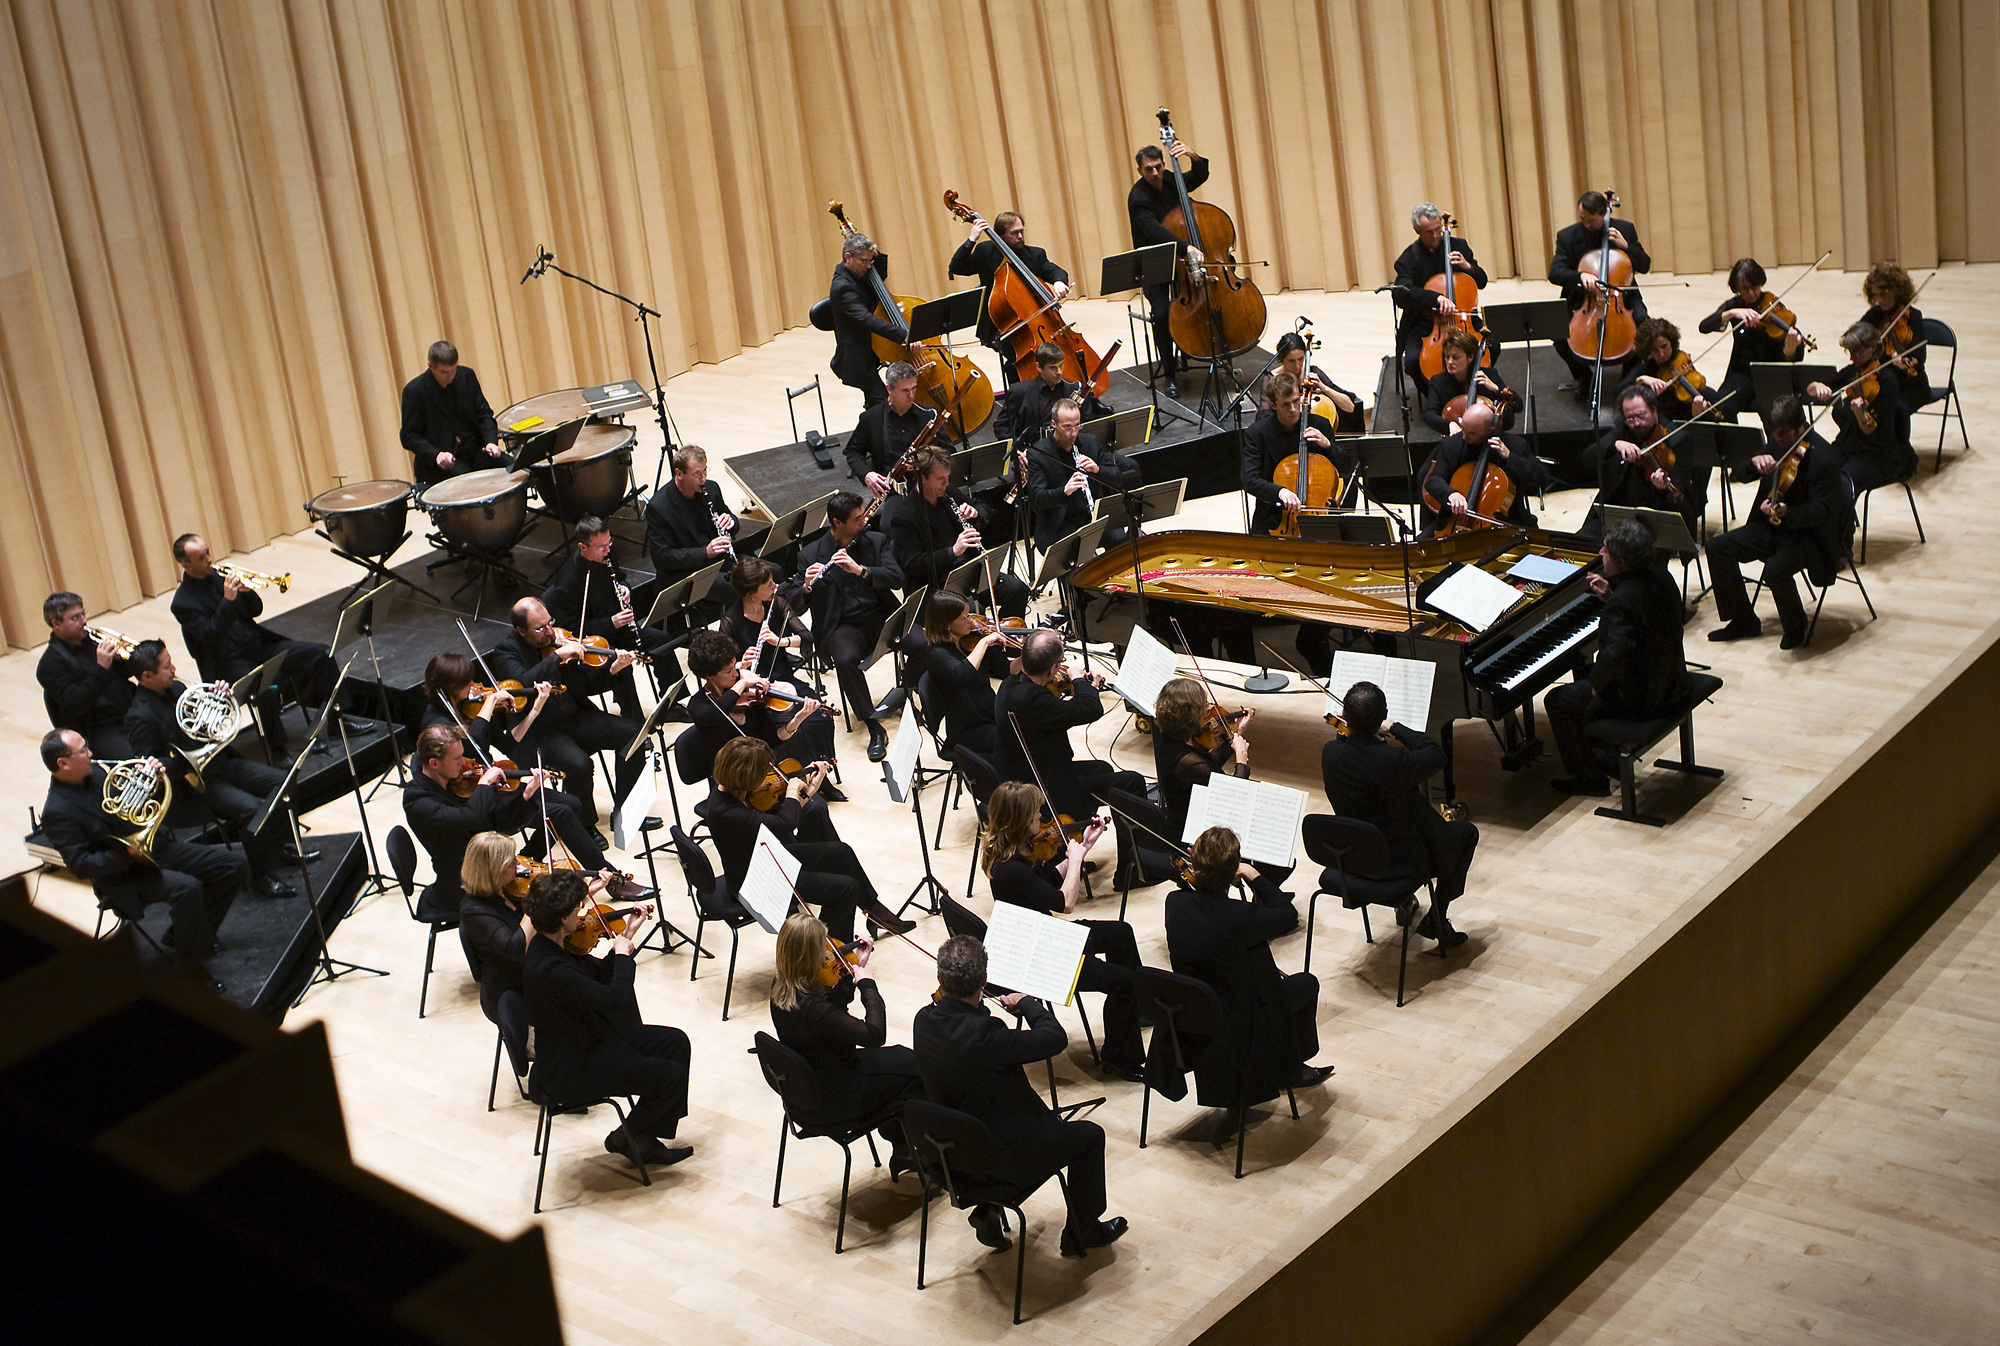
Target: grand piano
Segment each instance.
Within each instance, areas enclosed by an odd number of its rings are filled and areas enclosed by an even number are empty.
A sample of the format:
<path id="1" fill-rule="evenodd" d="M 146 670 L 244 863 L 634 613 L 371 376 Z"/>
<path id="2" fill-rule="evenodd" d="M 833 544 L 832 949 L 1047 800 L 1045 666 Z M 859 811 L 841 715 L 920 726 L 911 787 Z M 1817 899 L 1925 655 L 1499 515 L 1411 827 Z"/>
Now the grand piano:
<path id="1" fill-rule="evenodd" d="M 1454 721 L 1479 718 L 1494 726 L 1508 770 L 1528 765 L 1542 750 L 1534 730 L 1533 697 L 1583 665 L 1595 648 L 1599 600 L 1589 591 L 1584 568 L 1597 558 L 1593 546 L 1571 535 L 1516 528 L 1491 528 L 1408 545 L 1333 543 L 1204 531 L 1169 531 L 1147 534 L 1131 545 L 1105 552 L 1070 574 L 1079 636 L 1122 644 L 1122 634 L 1139 622 L 1171 648 L 1179 648 L 1175 620 L 1200 649 L 1212 643 L 1236 661 L 1266 663 L 1260 644 L 1296 660 L 1289 641 L 1276 639 L 1278 628 L 1320 629 L 1330 649 L 1357 649 L 1437 664 L 1428 729 L 1449 751 Z M 1424 607 L 1421 593 L 1455 564 L 1478 566 L 1520 589 L 1520 599 L 1482 632 Z M 1580 567 L 1557 583 L 1545 585 L 1507 577 L 1506 571 L 1531 553 Z M 1454 797 L 1450 765 L 1443 781 L 1447 801 Z M 1309 670 L 1324 678 L 1325 664 Z"/>

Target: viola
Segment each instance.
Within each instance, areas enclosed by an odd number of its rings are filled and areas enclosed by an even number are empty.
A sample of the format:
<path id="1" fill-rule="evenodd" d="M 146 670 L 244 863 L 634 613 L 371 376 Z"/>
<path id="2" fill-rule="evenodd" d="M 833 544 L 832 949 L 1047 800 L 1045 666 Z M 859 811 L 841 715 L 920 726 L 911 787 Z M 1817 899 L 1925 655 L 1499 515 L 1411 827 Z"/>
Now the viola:
<path id="1" fill-rule="evenodd" d="M 1775 339 L 1783 340 L 1796 330 L 1796 315 L 1780 302 L 1779 298 L 1767 290 L 1761 292 L 1756 302 L 1757 306 L 1766 315 L 1755 325 L 1756 329 Z M 1799 332 L 1804 349 L 1817 349 L 1816 343 L 1809 335 Z"/>
<path id="2" fill-rule="evenodd" d="M 1878 427 L 1878 422 L 1873 410 L 1873 405 L 1881 393 L 1880 380 L 1876 375 L 1881 363 L 1878 357 L 1856 366 L 1860 378 L 1850 385 L 1851 391 L 1871 405 L 1855 412 L 1856 424 L 1863 434 L 1873 435 Z"/>
<path id="3" fill-rule="evenodd" d="M 786 796 L 788 788 L 787 777 L 774 767 L 757 786 L 752 789 L 746 801 L 751 807 L 761 812 L 768 812 L 776 808 Z"/>
<path id="4" fill-rule="evenodd" d="M 1236 726 L 1248 712 L 1243 709 L 1233 712 L 1224 712 L 1218 703 L 1212 703 L 1203 713 L 1200 729 L 1192 744 L 1206 752 L 1214 752 L 1229 742 Z"/>
<path id="5" fill-rule="evenodd" d="M 1583 255 L 1577 266 L 1581 275 L 1596 279 L 1602 288 L 1599 297 L 1588 297 L 1572 316 L 1568 338 L 1572 351 L 1583 361 L 1620 360 L 1631 350 L 1636 338 L 1636 323 L 1625 301 L 1624 290 L 1632 284 L 1634 271 L 1630 255 L 1610 244 L 1611 212 L 1620 204 L 1616 192 L 1607 189 L 1603 244 L 1597 251 Z"/>
<path id="6" fill-rule="evenodd" d="M 483 709 L 484 703 L 494 692 L 495 688 L 475 680 L 468 687 L 458 702 L 460 713 L 473 716 Z M 525 690 L 522 683 L 516 679 L 504 679 L 498 685 L 497 691 L 512 694 L 518 699 Z"/>
<path id="7" fill-rule="evenodd" d="M 603 667 L 612 662 L 621 651 L 614 648 L 606 637 L 595 635 L 577 636 L 565 628 L 555 627 L 553 633 L 559 642 L 574 642 L 584 646 L 584 652 L 579 658 L 585 666 L 594 668 Z M 640 656 L 633 662 L 650 663 L 650 656 Z"/>
<path id="8" fill-rule="evenodd" d="M 1175 345 L 1200 360 L 1233 355 L 1252 347 L 1264 331 L 1267 313 L 1265 299 L 1254 282 L 1240 275 L 1231 251 L 1237 239 L 1233 219 L 1214 204 L 1192 201 L 1173 147 L 1177 140 L 1168 108 L 1157 111 L 1165 153 L 1180 203 L 1161 222 L 1168 232 L 1201 252 L 1205 259 L 1198 275 L 1190 271 L 1184 254 L 1176 258 L 1176 281 L 1170 313 L 1170 329 Z"/>
<path id="9" fill-rule="evenodd" d="M 1685 494 L 1669 475 L 1676 461 L 1675 449 L 1667 442 L 1671 433 L 1666 425 L 1656 422 L 1645 443 L 1641 444 L 1641 456 L 1636 466 L 1649 477 L 1655 469 L 1667 474 L 1667 490 L 1676 501 L 1685 502 Z"/>
<path id="10" fill-rule="evenodd" d="M 1443 342 L 1448 333 L 1458 329 L 1479 336 L 1473 317 L 1479 303 L 1479 287 L 1469 273 L 1457 269 L 1451 245 L 1455 221 L 1449 213 L 1442 213 L 1441 220 L 1444 230 L 1442 241 L 1445 271 L 1425 281 L 1423 288 L 1444 298 L 1449 298 L 1457 311 L 1454 316 L 1446 316 L 1440 309 L 1434 319 L 1432 331 L 1424 338 L 1420 356 L 1420 367 L 1426 379 L 1432 378 L 1445 369 Z M 1481 341 L 1481 365 L 1488 368 L 1492 362 L 1492 354 Z"/>
<path id="11" fill-rule="evenodd" d="M 488 769 L 489 764 L 468 755 L 460 774 L 450 784 L 451 793 L 460 798 L 469 798 L 478 787 L 480 779 Z M 522 769 L 516 762 L 503 756 L 494 755 L 489 765 L 502 768 L 505 778 L 493 787 L 504 794 L 519 791 L 523 779 L 533 774 L 531 770 Z M 548 773 L 552 780 L 560 778 L 560 773 L 552 771 Z"/>
<path id="12" fill-rule="evenodd" d="M 1101 360 L 1079 333 L 1062 318 L 1060 301 L 1026 265 L 997 230 L 989 229 L 987 234 L 1007 263 L 996 271 L 988 295 L 988 312 L 1000 334 L 1011 342 L 1017 369 L 1030 369 L 1035 349 L 1044 344 L 1055 345 L 1063 354 L 1063 379 L 1087 386 L 1092 396 L 1103 396 L 1109 389 L 1108 358 Z M 977 212 L 961 204 L 956 190 L 944 191 L 944 205 L 954 217 L 969 225 L 980 220 Z"/>
<path id="13" fill-rule="evenodd" d="M 973 629 L 957 638 L 960 651 L 969 655 L 980 641 L 998 632 L 1003 646 L 1009 649 L 1020 649 L 1028 625 L 1024 618 L 1004 617 L 997 621 L 980 613 L 967 613 Z"/>

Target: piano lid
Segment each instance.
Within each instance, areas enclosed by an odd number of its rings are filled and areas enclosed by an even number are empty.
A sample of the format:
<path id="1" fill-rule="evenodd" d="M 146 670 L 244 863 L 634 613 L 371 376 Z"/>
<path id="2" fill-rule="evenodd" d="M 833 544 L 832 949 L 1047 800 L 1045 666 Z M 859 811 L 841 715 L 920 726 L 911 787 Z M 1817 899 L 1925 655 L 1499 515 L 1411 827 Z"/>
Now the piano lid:
<path id="1" fill-rule="evenodd" d="M 1148 596 L 1258 614 L 1280 620 L 1341 625 L 1368 630 L 1402 632 L 1411 627 L 1405 583 L 1405 548 L 1399 544 L 1330 543 L 1205 531 L 1177 530 L 1145 534 L 1138 544 L 1138 566 Z M 1484 529 L 1407 546 L 1409 595 L 1454 562 L 1476 565 L 1501 578 L 1523 555 L 1536 554 L 1584 566 L 1595 560 L 1595 549 L 1571 535 L 1523 529 Z M 1108 594 L 1133 593 L 1133 550 L 1123 545 L 1079 567 L 1070 578 L 1077 587 Z M 1456 622 L 1418 608 L 1415 633 L 1462 641 L 1471 634 Z M 1507 579 L 1531 598 L 1540 597 L 1546 586 Z"/>

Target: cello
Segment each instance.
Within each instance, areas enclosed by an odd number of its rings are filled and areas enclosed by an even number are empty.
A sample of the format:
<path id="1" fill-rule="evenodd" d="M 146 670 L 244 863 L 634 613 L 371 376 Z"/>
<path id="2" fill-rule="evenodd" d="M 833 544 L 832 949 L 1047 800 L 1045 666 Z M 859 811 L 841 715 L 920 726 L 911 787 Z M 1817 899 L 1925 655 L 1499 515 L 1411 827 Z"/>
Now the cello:
<path id="1" fill-rule="evenodd" d="M 1499 434 L 1497 426 L 1474 461 L 1461 464 L 1449 478 L 1452 491 L 1467 500 L 1467 514 L 1463 520 L 1450 508 L 1448 501 L 1435 500 L 1427 489 L 1423 493 L 1424 502 L 1441 516 L 1434 535 L 1441 538 L 1475 527 L 1508 527 L 1505 517 L 1515 503 L 1517 491 L 1512 478 L 1503 468 L 1491 467 L 1489 461 L 1490 451 Z"/>
<path id="2" fill-rule="evenodd" d="M 1447 212 L 1440 212 L 1440 219 L 1443 229 L 1442 243 L 1445 271 L 1424 281 L 1424 289 L 1450 300 L 1456 310 L 1455 315 L 1447 316 L 1440 309 L 1434 319 L 1432 330 L 1423 340 L 1420 357 L 1420 369 L 1427 380 L 1444 370 L 1443 339 L 1451 330 L 1464 330 L 1480 340 L 1480 368 L 1491 367 L 1493 357 L 1475 323 L 1474 316 L 1479 304 L 1479 287 L 1469 274 L 1456 269 L 1453 259 L 1451 232 L 1456 220 Z"/>
<path id="3" fill-rule="evenodd" d="M 1599 283 L 1601 294 L 1587 298 L 1572 316 L 1568 336 L 1570 348 L 1577 357 L 1599 363 L 1621 360 L 1632 349 L 1636 336 L 1636 324 L 1625 302 L 1624 290 L 1632 284 L 1634 273 L 1630 255 L 1611 245 L 1612 212 L 1620 203 L 1616 192 L 1607 188 L 1601 249 L 1579 259 L 1578 273 Z"/>
<path id="4" fill-rule="evenodd" d="M 941 338 L 933 337 L 918 343 L 921 354 L 912 355 L 907 348 L 877 334 L 870 339 L 875 354 L 887 364 L 907 360 L 918 369 L 918 396 L 944 416 L 953 437 L 961 439 L 988 420 L 995 404 L 990 380 L 968 359 L 954 355 Z M 880 271 L 872 267 L 867 274 L 877 302 L 876 313 L 886 319 L 891 314 L 898 314 L 907 332 L 909 318 L 919 301 L 912 298 L 892 295 Z M 829 201 L 829 212 L 836 220 L 844 238 L 857 232 L 846 217 L 841 201 Z"/>
<path id="5" fill-rule="evenodd" d="M 1053 344 L 1063 353 L 1063 379 L 1086 386 L 1092 397 L 1102 397 L 1109 387 L 1108 364 L 1123 342 L 1116 342 L 1101 360 L 1082 336 L 1062 318 L 1060 301 L 1028 267 L 997 230 L 987 226 L 987 233 L 1006 263 L 995 273 L 988 297 L 988 312 L 1001 336 L 1011 342 L 1017 370 L 1031 367 L 1034 350 L 1043 344 Z M 966 224 L 984 223 L 976 211 L 960 203 L 957 191 L 947 189 L 943 195 L 945 207 L 957 219 Z"/>
<path id="6" fill-rule="evenodd" d="M 1179 203 L 1161 222 L 1167 231 L 1201 253 L 1204 260 L 1197 277 L 1188 267 L 1184 251 L 1176 259 L 1175 293 L 1170 308 L 1170 330 L 1174 344 L 1188 354 L 1204 360 L 1227 358 L 1252 347 L 1264 332 L 1267 305 L 1255 282 L 1236 274 L 1238 266 L 1231 253 L 1237 239 L 1231 216 L 1214 204 L 1192 201 L 1173 147 L 1178 142 L 1167 107 L 1156 112 Z"/>

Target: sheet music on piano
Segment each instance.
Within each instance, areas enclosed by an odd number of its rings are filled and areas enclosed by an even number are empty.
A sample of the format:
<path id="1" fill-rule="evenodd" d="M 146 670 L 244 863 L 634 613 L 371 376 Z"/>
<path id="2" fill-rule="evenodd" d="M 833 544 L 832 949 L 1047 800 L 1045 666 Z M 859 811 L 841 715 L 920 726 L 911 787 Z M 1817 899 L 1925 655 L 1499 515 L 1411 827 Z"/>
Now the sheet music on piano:
<path id="1" fill-rule="evenodd" d="M 1341 696 L 1358 681 L 1371 682 L 1381 689 L 1386 700 L 1388 720 L 1423 731 L 1428 728 L 1437 665 L 1427 660 L 1415 660 L 1356 651 L 1335 651 L 1327 685 L 1334 696 Z M 1337 713 L 1341 707 L 1329 701 L 1326 711 Z"/>
<path id="2" fill-rule="evenodd" d="M 1244 860 L 1284 866 L 1294 865 L 1297 840 L 1308 797 L 1306 792 L 1270 782 L 1261 782 L 1225 774 L 1214 774 L 1206 785 L 1194 785 L 1182 840 L 1190 844 L 1208 827 L 1227 827 L 1236 834 Z"/>
<path id="3" fill-rule="evenodd" d="M 1455 562 L 1445 577 L 1422 595 L 1423 605 L 1446 615 L 1477 632 L 1487 629 L 1524 597 L 1520 590 L 1476 566 Z"/>

